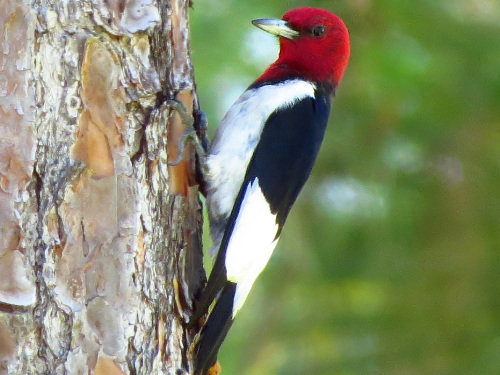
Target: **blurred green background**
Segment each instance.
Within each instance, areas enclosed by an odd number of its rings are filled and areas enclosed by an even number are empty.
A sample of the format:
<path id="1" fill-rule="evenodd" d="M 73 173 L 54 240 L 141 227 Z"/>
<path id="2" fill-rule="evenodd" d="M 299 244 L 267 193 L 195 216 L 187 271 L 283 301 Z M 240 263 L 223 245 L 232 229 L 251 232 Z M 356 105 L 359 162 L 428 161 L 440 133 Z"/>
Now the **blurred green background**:
<path id="1" fill-rule="evenodd" d="M 322 7 L 340 15 L 350 30 L 352 48 L 351 61 L 334 101 L 327 135 L 311 177 L 291 213 L 277 249 L 236 320 L 220 354 L 224 374 L 254 375 L 337 374 L 500 374 L 500 0 L 453 0 L 427 1 L 391 0 L 297 1 L 195 0 L 191 14 L 192 52 L 201 104 L 209 119 L 211 134 L 231 103 L 278 55 L 277 41 L 251 25 L 252 18 L 281 17 L 287 10 L 302 6 Z"/>

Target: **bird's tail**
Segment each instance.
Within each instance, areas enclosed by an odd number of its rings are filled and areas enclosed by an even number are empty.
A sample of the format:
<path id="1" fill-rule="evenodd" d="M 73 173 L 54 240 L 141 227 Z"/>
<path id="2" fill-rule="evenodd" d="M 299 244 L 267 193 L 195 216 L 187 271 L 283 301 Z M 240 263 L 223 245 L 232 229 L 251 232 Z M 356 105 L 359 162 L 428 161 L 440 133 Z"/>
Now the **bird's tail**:
<path id="1" fill-rule="evenodd" d="M 199 339 L 196 345 L 195 354 L 195 375 L 206 375 L 207 372 L 216 362 L 219 349 L 233 323 L 233 303 L 236 290 L 236 284 L 231 282 L 227 281 L 223 288 L 215 305 L 201 331 Z"/>

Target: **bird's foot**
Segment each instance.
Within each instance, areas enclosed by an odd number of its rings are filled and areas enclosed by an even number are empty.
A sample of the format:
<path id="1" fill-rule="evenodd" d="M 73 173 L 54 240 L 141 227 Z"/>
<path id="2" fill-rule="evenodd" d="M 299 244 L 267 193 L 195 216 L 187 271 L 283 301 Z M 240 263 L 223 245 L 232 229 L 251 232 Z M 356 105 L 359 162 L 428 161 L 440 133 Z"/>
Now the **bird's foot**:
<path id="1" fill-rule="evenodd" d="M 182 102 L 174 99 L 170 99 L 166 101 L 171 107 L 174 110 L 178 113 L 186 129 L 180 137 L 177 145 L 178 147 L 178 153 L 176 161 L 167 163 L 171 166 L 176 166 L 181 162 L 184 156 L 184 150 L 186 145 L 190 140 L 194 145 L 196 154 L 200 160 L 203 160 L 208 147 L 208 142 L 206 134 L 207 122 L 205 114 L 200 110 L 196 111 L 194 120 L 188 113 L 186 108 Z"/>
<path id="2" fill-rule="evenodd" d="M 179 138 L 177 145 L 177 160 L 168 163 L 169 166 L 176 166 L 183 160 L 184 156 L 185 147 L 188 142 L 190 142 L 194 145 L 196 158 L 196 166 L 195 177 L 199 184 L 201 193 L 206 197 L 206 179 L 205 179 L 207 168 L 205 158 L 206 153 L 208 149 L 207 126 L 207 120 L 205 114 L 200 110 L 195 111 L 194 118 L 189 115 L 187 110 L 183 103 L 174 99 L 170 99 L 165 102 L 178 113 L 184 126 L 186 128 Z"/>

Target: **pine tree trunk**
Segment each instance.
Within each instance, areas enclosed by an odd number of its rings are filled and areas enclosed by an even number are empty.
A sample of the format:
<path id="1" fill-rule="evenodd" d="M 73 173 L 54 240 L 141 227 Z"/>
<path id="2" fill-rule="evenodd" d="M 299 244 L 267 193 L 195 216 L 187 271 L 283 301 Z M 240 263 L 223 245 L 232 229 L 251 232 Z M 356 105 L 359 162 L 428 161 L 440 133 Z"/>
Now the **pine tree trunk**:
<path id="1" fill-rule="evenodd" d="M 194 175 L 193 149 L 186 149 L 186 160 L 174 168 L 167 164 L 177 158 L 176 142 L 183 130 L 183 123 L 165 99 L 174 98 L 184 103 L 190 113 L 197 109 L 189 47 L 187 0 L 128 0 L 120 1 L 90 0 L 60 1 L 38 0 L 3 0 L 0 11 L 0 374 L 189 374 L 192 360 L 189 350 L 195 332 L 185 328 L 194 297 L 204 279 L 201 250 L 201 207 Z"/>

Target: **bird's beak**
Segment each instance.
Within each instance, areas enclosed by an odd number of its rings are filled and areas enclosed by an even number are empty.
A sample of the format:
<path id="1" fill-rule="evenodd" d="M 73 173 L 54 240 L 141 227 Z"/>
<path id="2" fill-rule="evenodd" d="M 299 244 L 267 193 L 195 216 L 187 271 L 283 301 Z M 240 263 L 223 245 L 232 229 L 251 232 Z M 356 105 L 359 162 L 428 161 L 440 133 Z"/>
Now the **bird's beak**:
<path id="1" fill-rule="evenodd" d="M 289 39 L 294 39 L 299 36 L 299 32 L 290 27 L 289 23 L 285 21 L 278 19 L 271 19 L 265 18 L 267 19 L 257 19 L 252 21 L 252 24 L 265 31 L 275 35 Z"/>

